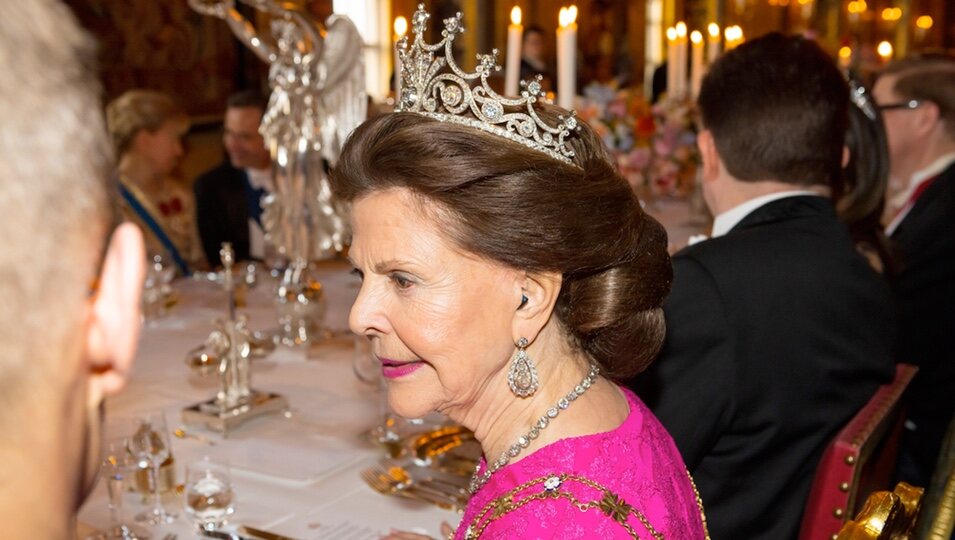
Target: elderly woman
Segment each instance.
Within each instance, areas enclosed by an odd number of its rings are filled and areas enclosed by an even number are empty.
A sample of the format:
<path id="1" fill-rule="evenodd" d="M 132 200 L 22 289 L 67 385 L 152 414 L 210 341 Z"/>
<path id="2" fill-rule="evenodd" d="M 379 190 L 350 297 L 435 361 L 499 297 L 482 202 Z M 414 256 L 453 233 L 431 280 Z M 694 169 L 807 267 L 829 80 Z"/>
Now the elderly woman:
<path id="1" fill-rule="evenodd" d="M 143 229 L 148 252 L 168 256 L 182 274 L 187 274 L 195 249 L 192 214 L 189 194 L 167 181 L 184 153 L 181 140 L 189 125 L 188 117 L 167 95 L 149 90 L 130 90 L 108 104 L 106 112 L 108 129 L 112 137 L 118 160 L 118 175 L 124 215 Z"/>
<path id="2" fill-rule="evenodd" d="M 702 509 L 680 455 L 670 436 L 641 401 L 616 383 L 643 370 L 660 349 L 664 334 L 663 303 L 672 274 L 663 227 L 644 213 L 626 181 L 617 174 L 594 133 L 561 110 L 535 102 L 537 86 L 530 86 L 532 112 L 519 117 L 522 122 L 536 118 L 555 132 L 551 138 L 533 135 L 528 126 L 518 135 L 497 122 L 504 105 L 520 116 L 522 108 L 501 102 L 463 109 L 454 105 L 475 104 L 487 89 L 470 89 L 461 77 L 454 92 L 438 86 L 434 94 L 449 98 L 432 111 L 420 107 L 424 100 L 402 94 L 401 111 L 379 117 L 360 125 L 346 144 L 332 180 L 337 195 L 352 203 L 353 241 L 349 255 L 363 283 L 350 315 L 351 330 L 368 338 L 387 381 L 389 402 L 397 413 L 412 418 L 437 410 L 473 431 L 485 454 L 471 482 L 472 495 L 455 538 L 571 537 L 696 539 L 706 537 Z M 432 88 L 433 80 L 405 80 L 405 89 Z M 413 49 L 402 61 L 414 62 L 423 29 Z"/>

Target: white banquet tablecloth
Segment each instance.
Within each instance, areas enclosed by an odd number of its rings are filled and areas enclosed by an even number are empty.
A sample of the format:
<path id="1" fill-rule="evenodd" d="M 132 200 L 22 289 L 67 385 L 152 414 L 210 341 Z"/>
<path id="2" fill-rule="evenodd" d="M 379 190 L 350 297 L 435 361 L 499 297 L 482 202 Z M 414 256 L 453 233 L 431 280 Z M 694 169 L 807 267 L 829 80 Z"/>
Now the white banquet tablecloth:
<path id="1" fill-rule="evenodd" d="M 284 394 L 290 400 L 291 418 L 275 414 L 257 419 L 241 427 L 226 440 L 209 430 L 191 429 L 216 441 L 215 447 L 190 439 L 172 439 L 178 482 L 183 482 L 185 463 L 206 455 L 230 460 L 237 499 L 233 523 L 245 524 L 301 539 L 374 538 L 394 527 L 437 536 L 441 520 L 456 525 L 459 515 L 405 499 L 382 496 L 363 484 L 358 472 L 379 458 L 382 453 L 360 437 L 377 421 L 378 391 L 358 381 L 352 372 L 353 341 L 347 338 L 332 340 L 306 361 L 304 351 L 278 348 L 268 359 L 253 361 L 253 388 Z M 181 425 L 181 408 L 214 396 L 218 384 L 215 376 L 201 377 L 191 374 L 183 362 L 187 351 L 204 341 L 213 327 L 212 320 L 225 314 L 225 294 L 218 285 L 181 279 L 175 285 L 181 300 L 168 315 L 144 327 L 137 358 L 127 390 L 107 402 L 107 416 L 125 416 L 156 409 L 164 409 L 171 430 Z M 343 266 L 321 270 L 316 276 L 323 284 L 328 304 L 325 324 L 332 330 L 346 330 L 348 310 L 358 290 L 358 282 Z M 663 200 L 646 209 L 667 228 L 671 252 L 685 246 L 689 235 L 702 232 L 692 218 L 688 203 L 682 200 Z M 249 292 L 248 307 L 240 311 L 249 315 L 252 330 L 274 328 L 277 314 L 271 300 L 268 281 Z M 106 493 L 102 481 L 79 514 L 80 525 L 104 528 L 109 524 Z M 181 514 L 177 523 L 154 530 L 156 538 L 173 531 L 182 539 L 191 537 L 191 524 L 183 514 L 181 498 L 170 496 L 166 504 Z M 146 508 L 135 495 L 126 498 L 128 516 Z"/>
<path id="2" fill-rule="evenodd" d="M 302 539 L 375 538 L 394 527 L 437 536 L 442 520 L 456 525 L 459 515 L 413 501 L 380 495 L 363 483 L 358 472 L 380 457 L 382 452 L 361 437 L 377 420 L 379 391 L 357 380 L 352 371 L 354 339 L 341 337 L 313 351 L 308 360 L 302 350 L 279 348 L 266 360 L 253 360 L 253 388 L 281 393 L 289 399 L 291 412 L 288 417 L 276 414 L 254 419 L 225 438 L 203 428 L 189 428 L 215 441 L 213 446 L 191 439 L 172 439 L 177 481 L 182 483 L 186 463 L 203 456 L 229 459 L 236 496 L 236 512 L 231 521 Z M 144 327 L 137 359 L 127 389 L 107 402 L 107 417 L 126 416 L 157 409 L 164 410 L 171 430 L 181 425 L 182 408 L 215 395 L 217 376 L 200 377 L 190 373 L 183 361 L 188 350 L 203 342 L 212 328 L 213 319 L 224 316 L 225 295 L 220 287 L 206 282 L 179 280 L 174 284 L 181 300 L 168 315 Z M 348 309 L 358 290 L 358 282 L 342 268 L 321 270 L 316 276 L 323 284 L 328 304 L 326 323 L 331 330 L 346 330 Z M 248 292 L 250 327 L 259 331 L 275 326 L 276 313 L 271 301 L 268 282 Z M 81 528 L 106 528 L 110 522 L 104 485 L 102 481 L 78 514 Z M 153 528 L 154 539 L 173 531 L 180 539 L 193 538 L 190 519 L 183 513 L 181 496 L 167 495 L 166 505 L 180 514 L 177 523 Z M 125 497 L 127 516 L 147 508 L 136 494 Z"/>

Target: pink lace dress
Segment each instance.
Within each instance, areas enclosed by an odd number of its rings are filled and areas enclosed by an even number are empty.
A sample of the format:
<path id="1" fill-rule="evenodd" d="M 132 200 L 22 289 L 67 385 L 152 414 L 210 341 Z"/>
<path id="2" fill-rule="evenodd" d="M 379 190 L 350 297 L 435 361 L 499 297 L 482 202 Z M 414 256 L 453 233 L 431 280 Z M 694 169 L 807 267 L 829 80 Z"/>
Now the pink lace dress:
<path id="1" fill-rule="evenodd" d="M 630 414 L 619 427 L 608 432 L 559 440 L 497 471 L 469 502 L 454 538 L 460 540 L 471 538 L 492 539 L 607 539 L 624 538 L 693 540 L 707 538 L 702 508 L 681 457 L 671 437 L 644 404 L 630 391 L 623 389 L 630 406 Z M 484 470 L 487 462 L 481 461 L 480 470 Z"/>

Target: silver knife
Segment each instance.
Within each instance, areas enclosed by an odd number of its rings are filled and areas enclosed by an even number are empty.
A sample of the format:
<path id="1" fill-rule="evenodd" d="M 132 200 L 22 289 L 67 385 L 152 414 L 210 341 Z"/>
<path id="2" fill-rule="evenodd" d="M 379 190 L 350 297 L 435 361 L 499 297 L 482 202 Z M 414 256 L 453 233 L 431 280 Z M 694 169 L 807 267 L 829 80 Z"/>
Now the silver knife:
<path id="1" fill-rule="evenodd" d="M 238 534 L 220 530 L 200 530 L 199 533 L 205 538 L 213 538 L 221 540 L 256 540 Z"/>
<path id="2" fill-rule="evenodd" d="M 266 531 L 243 525 L 239 525 L 239 529 L 243 534 L 247 534 L 265 540 L 298 540 L 293 538 Z"/>

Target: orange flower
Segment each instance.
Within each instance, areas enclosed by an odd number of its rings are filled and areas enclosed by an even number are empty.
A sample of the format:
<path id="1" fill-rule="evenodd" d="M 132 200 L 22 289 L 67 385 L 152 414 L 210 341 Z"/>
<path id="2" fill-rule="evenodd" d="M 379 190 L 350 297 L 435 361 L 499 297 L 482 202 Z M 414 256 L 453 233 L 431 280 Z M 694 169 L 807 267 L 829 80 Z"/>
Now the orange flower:
<path id="1" fill-rule="evenodd" d="M 650 138 L 655 132 L 656 128 L 654 119 L 652 115 L 644 115 L 637 118 L 635 129 L 638 136 L 642 138 Z"/>

